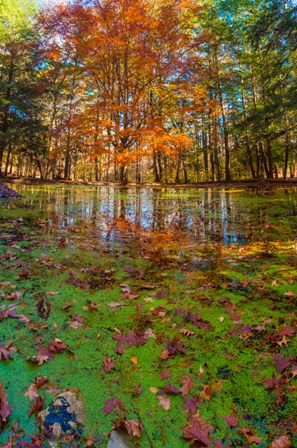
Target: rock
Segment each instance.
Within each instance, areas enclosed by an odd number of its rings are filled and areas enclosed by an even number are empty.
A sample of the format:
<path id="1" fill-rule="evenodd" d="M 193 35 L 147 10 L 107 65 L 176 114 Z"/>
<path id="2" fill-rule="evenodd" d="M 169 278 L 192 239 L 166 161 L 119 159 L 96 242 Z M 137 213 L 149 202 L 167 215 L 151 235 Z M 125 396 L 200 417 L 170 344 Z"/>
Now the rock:
<path id="1" fill-rule="evenodd" d="M 12 198 L 20 198 L 23 197 L 16 192 L 10 188 L 5 185 L 1 183 L 0 184 L 0 199 L 3 198 L 7 199 Z"/>
<path id="2" fill-rule="evenodd" d="M 108 443 L 107 448 L 131 448 L 134 446 L 129 438 L 129 436 L 125 433 L 113 430 L 111 433 L 109 442 Z"/>
<path id="3" fill-rule="evenodd" d="M 47 408 L 38 414 L 41 429 L 45 436 L 52 441 L 60 440 L 68 436 L 75 438 L 80 437 L 82 434 L 84 418 L 84 413 L 83 406 L 79 391 L 75 389 L 67 390 L 59 394 Z"/>

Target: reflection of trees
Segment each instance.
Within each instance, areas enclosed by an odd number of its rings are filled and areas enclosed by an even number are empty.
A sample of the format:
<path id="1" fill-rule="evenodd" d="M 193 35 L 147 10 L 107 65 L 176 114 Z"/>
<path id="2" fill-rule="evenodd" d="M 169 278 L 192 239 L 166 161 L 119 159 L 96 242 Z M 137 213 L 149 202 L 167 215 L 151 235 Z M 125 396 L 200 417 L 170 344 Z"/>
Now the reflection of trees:
<path id="1" fill-rule="evenodd" d="M 98 230 L 98 237 L 105 238 L 108 231 L 110 237 L 115 238 L 115 227 L 112 227 L 118 219 L 125 220 L 134 226 L 135 230 L 159 233 L 171 231 L 188 233 L 192 239 L 199 243 L 219 241 L 225 244 L 240 242 L 244 242 L 253 235 L 258 239 L 261 229 L 268 223 L 271 212 L 270 203 L 263 203 L 263 192 L 259 195 L 259 202 L 254 192 L 248 191 L 243 192 L 249 197 L 245 198 L 242 193 L 221 189 L 181 190 L 171 189 L 111 188 L 107 187 L 97 188 L 83 188 L 63 187 L 55 189 L 42 189 L 43 195 L 37 200 L 32 199 L 28 206 L 47 211 L 45 226 L 49 228 L 63 229 L 78 226 L 89 226 L 94 230 Z M 282 205 L 281 211 L 288 216 L 296 214 L 296 199 L 292 193 Z M 33 187 L 29 187 L 28 191 L 33 196 L 35 191 Z"/>

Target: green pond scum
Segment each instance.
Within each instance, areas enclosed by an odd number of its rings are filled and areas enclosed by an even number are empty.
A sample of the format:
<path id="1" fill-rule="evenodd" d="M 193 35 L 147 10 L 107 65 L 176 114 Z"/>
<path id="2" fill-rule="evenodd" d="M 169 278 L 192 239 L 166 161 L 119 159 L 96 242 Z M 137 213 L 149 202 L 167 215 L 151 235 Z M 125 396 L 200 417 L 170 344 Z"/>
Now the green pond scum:
<path id="1" fill-rule="evenodd" d="M 0 381 L 5 383 L 4 394 L 12 411 L 1 427 L 0 446 L 26 446 L 39 435 L 38 413 L 52 402 L 59 390 L 78 389 L 82 395 L 85 413 L 84 431 L 81 436 L 59 441 L 53 446 L 70 447 L 106 447 L 112 427 L 131 420 L 140 426 L 140 434 L 131 437 L 131 446 L 144 448 L 216 447 L 268 447 L 282 437 L 288 446 L 297 447 L 297 310 L 297 242 L 296 238 L 297 194 L 294 188 L 263 189 L 144 189 L 73 186 L 18 186 L 17 190 L 24 198 L 0 203 Z M 26 393 L 37 377 L 47 377 L 47 381 L 38 391 L 42 404 L 34 410 Z M 46 436 L 42 443 L 42 447 L 50 446 Z"/>

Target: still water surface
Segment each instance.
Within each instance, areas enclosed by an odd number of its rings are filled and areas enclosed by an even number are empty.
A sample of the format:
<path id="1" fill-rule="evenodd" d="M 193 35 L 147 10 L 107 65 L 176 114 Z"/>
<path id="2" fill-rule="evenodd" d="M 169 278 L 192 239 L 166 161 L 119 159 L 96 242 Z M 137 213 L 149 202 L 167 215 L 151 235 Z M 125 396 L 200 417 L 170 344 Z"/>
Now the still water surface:
<path id="1" fill-rule="evenodd" d="M 119 219 L 128 221 L 142 230 L 152 232 L 183 231 L 199 243 L 219 241 L 227 245 L 233 243 L 243 244 L 250 241 L 294 239 L 297 233 L 297 188 L 263 189 L 217 189 L 133 188 L 66 186 L 43 186 L 19 185 L 15 188 L 26 198 L 22 202 L 22 207 L 41 211 L 46 231 L 53 229 L 68 230 L 82 226 L 96 231 L 100 239 L 112 241 L 118 238 L 113 224 Z"/>

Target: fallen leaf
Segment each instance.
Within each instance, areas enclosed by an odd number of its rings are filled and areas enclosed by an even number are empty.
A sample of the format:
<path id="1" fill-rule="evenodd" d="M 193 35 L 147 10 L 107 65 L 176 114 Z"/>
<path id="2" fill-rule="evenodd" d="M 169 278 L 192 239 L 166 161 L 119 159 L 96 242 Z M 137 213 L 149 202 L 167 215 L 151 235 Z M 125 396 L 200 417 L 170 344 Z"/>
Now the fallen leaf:
<path id="1" fill-rule="evenodd" d="M 184 380 L 181 381 L 183 385 L 179 390 L 181 392 L 182 396 L 184 396 L 188 394 L 190 392 L 194 385 L 194 383 L 191 377 L 187 375 L 186 375 Z"/>
<path id="2" fill-rule="evenodd" d="M 140 384 L 137 384 L 134 389 L 132 393 L 133 396 L 140 396 L 142 392 L 143 389 L 142 388 Z"/>
<path id="3" fill-rule="evenodd" d="M 102 408 L 102 411 L 107 415 L 109 415 L 115 408 L 119 408 L 120 410 L 124 410 L 124 404 L 120 399 L 116 398 L 111 398 L 113 399 L 107 399 L 105 402 L 106 404 L 104 408 Z"/>
<path id="4" fill-rule="evenodd" d="M 157 394 L 158 393 L 158 389 L 154 387 L 150 387 L 150 389 L 149 389 L 153 394 Z"/>
<path id="5" fill-rule="evenodd" d="M 0 385 L 0 431 L 1 431 L 6 423 L 8 418 L 12 411 L 12 406 L 9 405 L 7 400 L 8 394 L 4 394 L 4 389 L 5 385 L 4 380 Z"/>
<path id="6" fill-rule="evenodd" d="M 13 340 L 12 340 L 7 343 L 6 344 L 4 347 L 0 344 L 0 361 L 3 359 L 7 359 L 5 360 L 12 359 L 13 357 L 13 353 L 11 352 L 15 351 L 15 348 L 11 345 L 13 345 Z"/>
<path id="7" fill-rule="evenodd" d="M 141 433 L 142 427 L 141 422 L 137 420 L 126 420 L 124 423 L 124 425 L 128 433 L 132 438 L 137 437 L 141 438 Z"/>
<path id="8" fill-rule="evenodd" d="M 262 442 L 262 438 L 253 435 L 253 434 L 252 430 L 248 428 L 241 428 L 240 430 L 245 436 L 250 444 L 253 443 L 260 443 Z"/>
<path id="9" fill-rule="evenodd" d="M 57 338 L 55 338 L 51 343 L 49 347 L 50 351 L 54 353 L 61 353 L 67 349 L 67 345 L 64 342 Z"/>
<path id="10" fill-rule="evenodd" d="M 113 358 L 107 357 L 103 362 L 102 366 L 103 370 L 107 373 L 109 373 L 115 365 L 115 362 L 111 359 Z"/>
<path id="11" fill-rule="evenodd" d="M 289 365 L 290 367 L 291 362 L 293 358 L 292 355 L 287 356 L 289 357 L 285 357 L 282 355 L 275 355 L 273 359 L 274 361 L 275 366 L 278 373 L 282 373 Z"/>
<path id="12" fill-rule="evenodd" d="M 87 300 L 87 306 L 83 306 L 83 309 L 86 311 L 97 311 L 100 306 L 100 304 L 98 304 L 90 300 Z"/>
<path id="13" fill-rule="evenodd" d="M 37 376 L 35 380 L 29 387 L 25 393 L 24 396 L 28 396 L 30 400 L 31 401 L 39 396 L 39 389 L 44 385 L 47 383 L 48 379 L 47 377 Z"/>
<path id="14" fill-rule="evenodd" d="M 204 444 L 206 447 L 210 447 L 211 440 L 209 434 L 212 428 L 212 426 L 207 423 L 199 418 L 199 414 L 194 416 L 190 417 L 189 423 L 183 428 L 184 432 L 184 433 L 183 437 L 192 441 L 197 441 Z"/>
<path id="15" fill-rule="evenodd" d="M 234 427 L 238 426 L 238 418 L 235 413 L 234 414 L 233 412 L 231 416 L 227 416 L 223 417 L 223 418 L 230 427 Z"/>
<path id="16" fill-rule="evenodd" d="M 286 436 L 282 436 L 272 442 L 269 446 L 269 448 L 290 448 L 292 447 L 292 443 L 288 437 Z"/>
<path id="17" fill-rule="evenodd" d="M 184 334 L 184 335 L 189 337 L 190 336 L 194 335 L 195 333 L 194 331 L 186 328 L 182 328 L 181 330 L 180 328 L 180 333 Z"/>
<path id="18" fill-rule="evenodd" d="M 36 397 L 35 401 L 33 400 L 30 401 L 30 408 L 27 412 L 29 417 L 34 414 L 35 414 L 41 410 L 43 405 L 45 401 L 45 400 L 43 397 L 39 396 L 37 397 Z"/>
<path id="19" fill-rule="evenodd" d="M 138 358 L 137 357 L 134 357 L 130 358 L 131 363 L 135 364 L 134 365 L 138 364 Z"/>
<path id="20" fill-rule="evenodd" d="M 203 384 L 205 385 L 202 385 L 203 388 L 201 392 L 200 391 L 200 396 L 206 400 L 208 400 L 208 402 L 211 398 L 212 392 L 212 388 L 210 386 Z"/>
<path id="21" fill-rule="evenodd" d="M 202 403 L 202 401 L 201 397 L 194 397 L 190 398 L 186 397 L 184 398 L 185 402 L 183 408 L 189 412 L 190 413 L 195 414 L 198 406 Z"/>
<path id="22" fill-rule="evenodd" d="M 166 397 L 165 397 L 162 395 L 157 395 L 157 396 L 159 399 L 159 405 L 161 405 L 164 409 L 165 410 L 170 410 L 170 399 Z"/>

